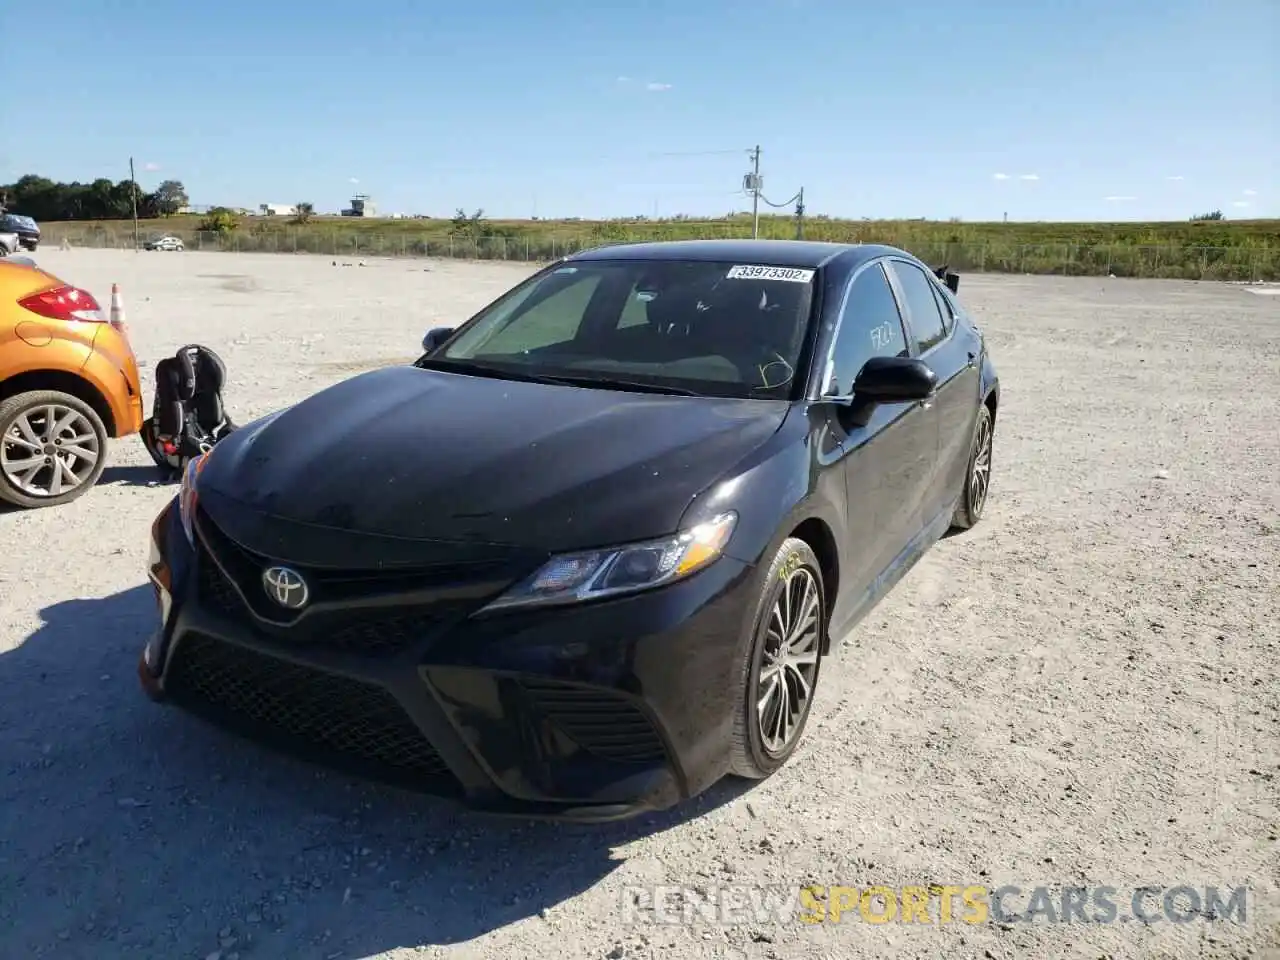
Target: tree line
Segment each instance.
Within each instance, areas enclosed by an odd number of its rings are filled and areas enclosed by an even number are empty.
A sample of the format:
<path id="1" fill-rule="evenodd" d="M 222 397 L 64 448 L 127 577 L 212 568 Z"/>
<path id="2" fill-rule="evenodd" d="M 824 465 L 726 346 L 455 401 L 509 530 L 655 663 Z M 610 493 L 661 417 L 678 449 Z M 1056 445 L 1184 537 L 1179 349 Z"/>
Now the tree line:
<path id="1" fill-rule="evenodd" d="M 27 175 L 10 184 L 0 184 L 0 211 L 30 216 L 38 221 L 95 220 L 132 219 L 135 190 L 138 218 L 151 218 L 174 215 L 190 202 L 182 183 L 176 180 L 165 180 L 153 191 L 145 191 L 134 181 L 127 179 L 115 182 L 103 177 L 88 183 L 75 182 L 61 183 L 36 175 Z"/>

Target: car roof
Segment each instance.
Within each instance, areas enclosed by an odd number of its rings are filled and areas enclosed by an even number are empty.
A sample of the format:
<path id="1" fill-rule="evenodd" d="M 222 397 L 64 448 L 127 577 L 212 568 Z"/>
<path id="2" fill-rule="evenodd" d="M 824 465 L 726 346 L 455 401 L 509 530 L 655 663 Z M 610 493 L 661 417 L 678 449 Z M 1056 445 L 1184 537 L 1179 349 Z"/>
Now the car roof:
<path id="1" fill-rule="evenodd" d="M 577 261 L 639 260 L 716 261 L 795 267 L 818 268 L 840 258 L 852 267 L 885 254 L 905 255 L 903 250 L 876 244 L 856 244 L 795 240 L 704 239 L 698 240 L 663 241 L 608 245 L 570 255 L 567 259 Z"/>

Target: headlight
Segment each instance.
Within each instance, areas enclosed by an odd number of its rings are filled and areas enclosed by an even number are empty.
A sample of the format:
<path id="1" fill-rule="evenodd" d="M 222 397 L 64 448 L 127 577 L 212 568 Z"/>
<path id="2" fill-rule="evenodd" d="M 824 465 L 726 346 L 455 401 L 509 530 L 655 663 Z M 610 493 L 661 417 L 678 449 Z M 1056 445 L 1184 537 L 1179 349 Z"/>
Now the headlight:
<path id="1" fill-rule="evenodd" d="M 194 544 L 194 514 L 197 501 L 196 481 L 208 458 L 208 453 L 190 459 L 187 464 L 182 477 L 179 493 L 179 508 L 180 520 L 189 543 Z"/>
<path id="2" fill-rule="evenodd" d="M 554 557 L 532 575 L 486 606 L 485 611 L 518 606 L 570 603 L 644 590 L 676 581 L 703 569 L 720 557 L 731 536 L 737 520 L 737 515 L 730 511 L 669 538 L 647 542 Z"/>

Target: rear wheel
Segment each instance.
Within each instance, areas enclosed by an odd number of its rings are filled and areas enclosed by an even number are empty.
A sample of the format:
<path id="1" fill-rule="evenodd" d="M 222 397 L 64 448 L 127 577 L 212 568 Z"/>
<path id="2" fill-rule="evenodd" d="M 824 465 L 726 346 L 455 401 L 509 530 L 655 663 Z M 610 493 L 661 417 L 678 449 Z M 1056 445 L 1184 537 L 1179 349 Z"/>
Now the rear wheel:
<path id="1" fill-rule="evenodd" d="M 964 486 L 952 519 L 952 528 L 970 529 L 981 519 L 987 500 L 991 476 L 993 433 L 993 420 L 989 409 L 985 404 L 980 407 Z"/>
<path id="2" fill-rule="evenodd" d="M 732 774 L 749 779 L 764 779 L 782 766 L 796 749 L 807 721 L 820 670 L 822 641 L 826 623 L 826 609 L 820 565 L 810 546 L 802 540 L 790 538 L 783 543 L 769 568 L 758 606 L 752 638 L 740 666 L 730 768 Z"/>
<path id="3" fill-rule="evenodd" d="M 21 507 L 32 508 L 64 504 L 81 496 L 97 482 L 105 466 L 107 447 L 107 432 L 101 419 L 91 407 L 72 395 L 56 391 L 29 391 L 0 402 L 0 499 Z"/>

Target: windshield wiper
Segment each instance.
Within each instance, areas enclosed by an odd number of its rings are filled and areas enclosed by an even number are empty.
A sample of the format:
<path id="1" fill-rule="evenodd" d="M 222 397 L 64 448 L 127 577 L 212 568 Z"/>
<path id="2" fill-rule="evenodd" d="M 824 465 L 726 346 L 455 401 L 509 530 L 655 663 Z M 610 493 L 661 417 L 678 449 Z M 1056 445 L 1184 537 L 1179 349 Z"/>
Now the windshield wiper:
<path id="1" fill-rule="evenodd" d="M 546 375 L 546 381 L 569 385 L 597 388 L 694 397 L 701 396 L 698 392 L 684 388 L 605 377 L 562 375 Z"/>
<path id="2" fill-rule="evenodd" d="M 661 386 L 649 383 L 600 377 L 537 373 L 503 366 L 492 366 L 479 362 L 425 357 L 416 364 L 420 368 L 545 384 L 587 387 L 695 397 L 701 395 L 695 391 L 679 387 Z"/>
<path id="3" fill-rule="evenodd" d="M 498 367 L 472 361 L 452 360 L 442 360 L 430 358 L 421 358 L 415 365 L 422 369 L 429 369 L 525 382 L 552 384 L 562 383 L 558 378 L 506 367 Z"/>

